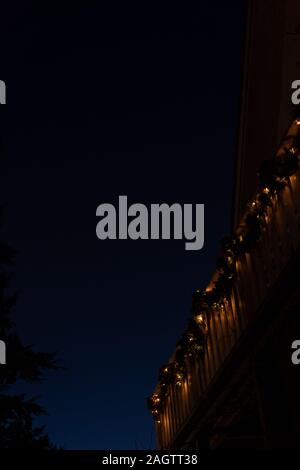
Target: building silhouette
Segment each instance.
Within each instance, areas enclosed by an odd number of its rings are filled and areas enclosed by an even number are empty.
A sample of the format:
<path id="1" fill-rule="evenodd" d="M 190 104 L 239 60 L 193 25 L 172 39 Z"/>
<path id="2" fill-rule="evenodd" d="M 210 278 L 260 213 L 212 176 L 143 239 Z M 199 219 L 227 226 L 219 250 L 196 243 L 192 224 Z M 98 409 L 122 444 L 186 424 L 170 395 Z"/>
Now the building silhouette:
<path id="1" fill-rule="evenodd" d="M 168 363 L 161 368 L 157 388 L 149 399 L 149 406 L 156 422 L 157 446 L 161 449 L 222 449 L 227 450 L 296 448 L 300 441 L 300 367 L 292 363 L 292 343 L 300 338 L 300 173 L 299 169 L 300 141 L 300 117 L 291 104 L 291 83 L 300 77 L 300 3 L 296 0 L 250 0 L 248 4 L 247 25 L 239 134 L 237 153 L 231 236 L 223 241 L 222 252 L 216 271 L 208 287 L 194 293 L 191 320 Z"/>

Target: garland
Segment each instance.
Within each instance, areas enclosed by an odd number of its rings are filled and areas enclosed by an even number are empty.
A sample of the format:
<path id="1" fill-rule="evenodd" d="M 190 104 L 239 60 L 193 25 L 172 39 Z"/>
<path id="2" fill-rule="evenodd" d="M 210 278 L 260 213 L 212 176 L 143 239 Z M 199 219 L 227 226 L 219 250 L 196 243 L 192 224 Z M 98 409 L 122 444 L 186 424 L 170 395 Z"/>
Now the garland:
<path id="1" fill-rule="evenodd" d="M 300 143 L 299 132 L 300 120 L 295 120 L 274 159 L 263 161 L 258 174 L 259 178 L 258 189 L 254 199 L 250 202 L 242 223 L 235 235 L 226 237 L 221 242 L 221 255 L 217 261 L 217 278 L 212 287 L 202 291 L 198 289 L 192 295 L 192 316 L 185 331 L 177 344 L 173 362 L 168 363 L 159 370 L 159 379 L 158 391 L 147 399 L 149 408 L 156 422 L 160 424 L 160 418 L 163 402 L 167 398 L 171 385 L 182 386 L 186 378 L 186 362 L 188 358 L 204 357 L 207 337 L 210 314 L 212 310 L 220 308 L 230 297 L 236 274 L 236 263 L 242 255 L 250 252 L 254 247 L 260 238 L 264 229 L 270 208 L 274 199 L 284 188 L 289 182 L 289 177 L 298 171 L 300 160 Z"/>

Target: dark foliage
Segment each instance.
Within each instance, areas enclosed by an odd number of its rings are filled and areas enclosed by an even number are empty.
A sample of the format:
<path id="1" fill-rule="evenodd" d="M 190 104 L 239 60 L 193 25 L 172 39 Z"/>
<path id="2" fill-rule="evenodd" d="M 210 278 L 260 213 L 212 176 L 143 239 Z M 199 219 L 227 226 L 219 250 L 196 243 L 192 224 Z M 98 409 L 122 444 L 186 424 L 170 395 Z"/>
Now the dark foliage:
<path id="1" fill-rule="evenodd" d="M 11 293 L 10 284 L 11 276 L 9 271 L 15 257 L 15 251 L 6 243 L 0 241 L 0 339 L 5 343 L 7 352 L 6 364 L 0 364 L 0 449 L 19 450 L 50 450 L 54 448 L 43 428 L 34 425 L 34 419 L 44 413 L 43 409 L 38 403 L 37 398 L 29 398 L 24 394 L 16 394 L 13 387 L 21 382 L 34 383 L 42 379 L 45 370 L 58 369 L 55 354 L 34 351 L 32 347 L 23 344 L 12 317 L 13 308 L 18 298 L 17 293 Z"/>

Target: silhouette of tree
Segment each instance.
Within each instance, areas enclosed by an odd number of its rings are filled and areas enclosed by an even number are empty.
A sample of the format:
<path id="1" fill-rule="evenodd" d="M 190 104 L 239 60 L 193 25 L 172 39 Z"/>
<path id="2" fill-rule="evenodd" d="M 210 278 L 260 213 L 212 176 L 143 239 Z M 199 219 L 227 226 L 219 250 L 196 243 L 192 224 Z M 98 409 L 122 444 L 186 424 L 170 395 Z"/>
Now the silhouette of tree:
<path id="1" fill-rule="evenodd" d="M 43 409 L 37 402 L 38 397 L 29 398 L 24 394 L 15 394 L 12 387 L 20 382 L 35 383 L 40 381 L 46 369 L 59 369 L 55 354 L 42 352 L 35 352 L 31 346 L 24 345 L 17 332 L 16 326 L 12 318 L 12 310 L 18 298 L 17 293 L 11 293 L 10 282 L 12 278 L 8 268 L 13 264 L 16 253 L 7 243 L 0 241 L 0 340 L 6 344 L 7 357 L 6 364 L 0 364 L 0 449 L 31 450 L 50 450 L 55 448 L 45 432 L 44 427 L 37 427 L 33 424 L 35 418 L 45 413 Z"/>

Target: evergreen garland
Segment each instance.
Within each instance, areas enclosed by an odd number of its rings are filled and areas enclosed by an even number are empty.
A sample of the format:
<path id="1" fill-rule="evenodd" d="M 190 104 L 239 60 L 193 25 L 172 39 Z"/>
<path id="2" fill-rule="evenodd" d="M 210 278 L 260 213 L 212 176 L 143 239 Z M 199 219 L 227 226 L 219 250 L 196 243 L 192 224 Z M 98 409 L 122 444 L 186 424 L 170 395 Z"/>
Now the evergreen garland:
<path id="1" fill-rule="evenodd" d="M 217 261 L 217 279 L 210 288 L 203 291 L 197 289 L 192 295 L 192 316 L 186 329 L 177 345 L 174 357 L 174 361 L 162 367 L 159 372 L 157 393 L 148 398 L 148 406 L 151 411 L 155 421 L 159 423 L 163 402 L 168 395 L 170 386 L 174 385 L 181 386 L 187 377 L 186 366 L 187 359 L 194 357 L 204 357 L 210 316 L 214 309 L 220 308 L 230 297 L 236 273 L 236 263 L 242 255 L 250 252 L 259 240 L 265 225 L 268 212 L 274 198 L 280 194 L 289 181 L 289 177 L 293 175 L 299 169 L 300 155 L 299 151 L 300 147 L 299 130 L 300 121 L 296 120 L 291 127 L 295 125 L 297 130 L 296 135 L 288 135 L 282 143 L 281 154 L 277 154 L 272 160 L 263 161 L 258 174 L 259 180 L 258 190 L 255 197 L 249 204 L 243 223 L 235 235 L 226 237 L 221 242 L 221 255 Z M 292 141 L 292 145 L 284 145 L 285 141 Z M 297 112 L 299 117 L 298 107 Z"/>

